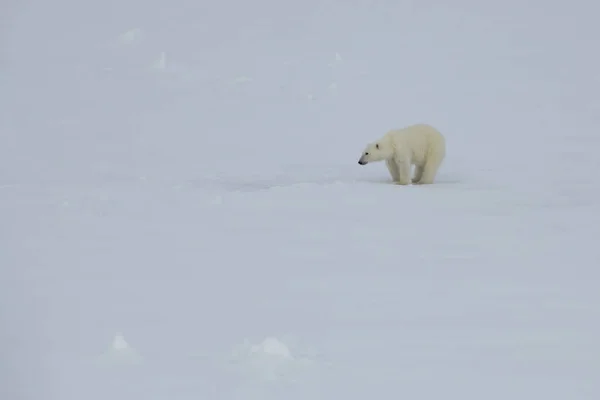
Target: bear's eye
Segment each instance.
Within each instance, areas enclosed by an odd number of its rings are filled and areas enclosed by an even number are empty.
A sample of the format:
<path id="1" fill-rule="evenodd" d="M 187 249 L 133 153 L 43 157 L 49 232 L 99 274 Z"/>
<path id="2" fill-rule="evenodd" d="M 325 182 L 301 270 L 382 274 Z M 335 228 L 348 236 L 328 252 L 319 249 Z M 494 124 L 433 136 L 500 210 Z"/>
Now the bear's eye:
<path id="1" fill-rule="evenodd" d="M 376 144 L 376 149 L 379 149 L 379 144 Z"/>
<path id="2" fill-rule="evenodd" d="M 365 155 L 369 155 L 369 152 L 365 152 Z"/>

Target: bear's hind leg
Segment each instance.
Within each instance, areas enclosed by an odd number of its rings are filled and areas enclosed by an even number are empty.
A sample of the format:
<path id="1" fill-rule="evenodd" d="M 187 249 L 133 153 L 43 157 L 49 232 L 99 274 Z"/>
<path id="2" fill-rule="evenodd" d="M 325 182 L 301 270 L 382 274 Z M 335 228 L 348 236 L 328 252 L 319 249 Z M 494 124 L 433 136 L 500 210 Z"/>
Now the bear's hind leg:
<path id="1" fill-rule="evenodd" d="M 409 185 L 411 182 L 411 164 L 410 160 L 406 159 L 407 160 L 395 160 L 398 170 L 399 174 L 399 178 L 397 183 L 401 185 Z"/>
<path id="2" fill-rule="evenodd" d="M 393 159 L 386 159 L 385 161 L 387 167 L 394 182 L 398 182 L 400 178 L 400 177 L 397 165 Z"/>
<path id="3" fill-rule="evenodd" d="M 421 184 L 432 184 L 436 176 L 438 170 L 443 160 L 435 159 L 433 160 L 428 160 L 425 165 L 423 169 L 423 173 L 421 178 L 418 183 Z"/>
<path id="4" fill-rule="evenodd" d="M 414 176 L 412 180 L 413 185 L 414 184 L 419 183 L 422 178 L 424 169 L 424 167 L 419 165 L 416 165 L 415 168 Z"/>

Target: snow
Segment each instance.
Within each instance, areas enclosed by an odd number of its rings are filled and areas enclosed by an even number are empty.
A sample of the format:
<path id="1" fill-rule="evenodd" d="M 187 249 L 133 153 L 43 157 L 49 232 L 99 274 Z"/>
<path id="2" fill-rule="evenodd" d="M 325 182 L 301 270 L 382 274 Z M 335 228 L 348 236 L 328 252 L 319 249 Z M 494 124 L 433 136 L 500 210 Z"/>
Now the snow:
<path id="1" fill-rule="evenodd" d="M 109 0 L 90 2 L 30 0 L 1 6 L 3 47 L 0 70 L 0 319 L 1 397 L 8 399 L 225 399 L 495 399 L 594 400 L 600 398 L 599 194 L 600 102 L 600 58 L 596 53 L 600 6 L 590 2 L 478 2 L 466 1 L 388 2 L 380 1 L 232 2 Z M 431 123 L 447 137 L 448 153 L 435 185 L 392 186 L 385 165 L 357 165 L 363 146 L 389 129 L 419 122 Z"/>
<path id="2" fill-rule="evenodd" d="M 122 334 L 118 333 L 113 339 L 113 340 L 109 349 L 98 358 L 98 365 L 104 365 L 110 367 L 121 364 L 139 364 L 143 362 L 141 357 L 136 350 L 131 347 Z"/>

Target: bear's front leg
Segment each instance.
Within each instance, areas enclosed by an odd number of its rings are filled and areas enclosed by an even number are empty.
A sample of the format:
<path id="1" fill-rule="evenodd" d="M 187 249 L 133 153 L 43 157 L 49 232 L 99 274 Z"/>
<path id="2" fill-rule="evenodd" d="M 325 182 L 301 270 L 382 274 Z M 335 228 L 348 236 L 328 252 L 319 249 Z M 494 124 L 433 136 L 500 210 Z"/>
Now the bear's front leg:
<path id="1" fill-rule="evenodd" d="M 403 185 L 409 185 L 411 182 L 411 164 L 410 159 L 397 159 L 395 160 L 398 170 L 399 174 L 399 178 L 397 181 L 398 184 Z"/>
<path id="2" fill-rule="evenodd" d="M 386 159 L 385 162 L 393 181 L 394 182 L 398 182 L 400 178 L 399 172 L 398 169 L 396 162 L 392 159 Z"/>
<path id="3" fill-rule="evenodd" d="M 423 174 L 424 168 L 423 166 L 416 165 L 415 168 L 415 172 L 412 181 L 413 184 L 415 184 L 419 183 L 422 178 Z"/>

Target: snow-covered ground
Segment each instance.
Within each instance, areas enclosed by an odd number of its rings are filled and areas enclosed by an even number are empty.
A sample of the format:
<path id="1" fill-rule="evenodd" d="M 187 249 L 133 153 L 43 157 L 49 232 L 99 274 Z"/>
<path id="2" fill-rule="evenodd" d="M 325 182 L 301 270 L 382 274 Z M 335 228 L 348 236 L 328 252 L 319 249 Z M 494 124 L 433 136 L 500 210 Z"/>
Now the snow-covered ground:
<path id="1" fill-rule="evenodd" d="M 0 394 L 3 399 L 101 400 L 218 399 L 594 400 L 600 399 L 600 160 L 600 105 L 599 6 L 592 1 L 530 2 L 312 0 L 300 2 L 164 0 L 32 1 L 1 5 L 0 138 Z M 390 129 L 418 122 L 431 123 L 446 135 L 449 153 L 434 186 L 393 186 L 383 163 L 361 167 L 356 163 L 365 144 Z"/>

